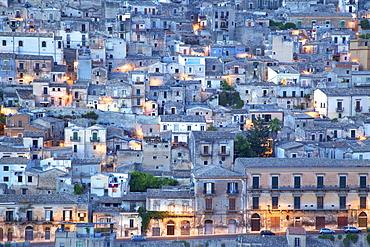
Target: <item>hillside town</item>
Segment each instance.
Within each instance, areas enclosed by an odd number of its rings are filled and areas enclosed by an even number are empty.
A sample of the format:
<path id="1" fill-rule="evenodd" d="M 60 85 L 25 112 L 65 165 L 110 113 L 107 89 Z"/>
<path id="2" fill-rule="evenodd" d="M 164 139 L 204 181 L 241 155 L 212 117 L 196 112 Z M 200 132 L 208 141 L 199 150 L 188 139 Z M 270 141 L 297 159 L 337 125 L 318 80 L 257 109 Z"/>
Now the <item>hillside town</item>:
<path id="1" fill-rule="evenodd" d="M 0 94 L 1 100 L 0 133 L 0 243 L 16 241 L 53 242 L 59 247 L 82 246 L 113 247 L 118 239 L 139 235 L 151 237 L 186 236 L 259 233 L 263 230 L 288 233 L 283 246 L 333 246 L 327 242 L 307 237 L 302 230 L 341 229 L 346 226 L 354 226 L 365 231 L 369 225 L 370 203 L 369 169 L 370 161 L 370 2 L 363 0 L 152 0 L 0 0 Z"/>

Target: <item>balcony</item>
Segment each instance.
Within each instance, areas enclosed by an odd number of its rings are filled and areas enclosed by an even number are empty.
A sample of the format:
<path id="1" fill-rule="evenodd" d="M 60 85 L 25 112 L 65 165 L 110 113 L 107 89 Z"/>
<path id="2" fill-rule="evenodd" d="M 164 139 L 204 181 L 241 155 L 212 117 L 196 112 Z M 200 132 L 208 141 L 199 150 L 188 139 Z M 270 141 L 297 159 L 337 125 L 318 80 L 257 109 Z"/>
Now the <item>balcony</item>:
<path id="1" fill-rule="evenodd" d="M 362 111 L 362 107 L 360 106 L 361 107 L 356 107 L 355 110 L 357 112 L 361 112 Z"/>
<path id="2" fill-rule="evenodd" d="M 33 71 L 36 72 L 41 72 L 43 70 L 40 68 L 34 68 Z"/>
<path id="3" fill-rule="evenodd" d="M 344 111 L 344 107 L 337 107 L 336 110 L 338 112 L 343 112 Z"/>
<path id="4" fill-rule="evenodd" d="M 239 194 L 239 191 L 234 189 L 235 190 L 229 190 L 228 189 L 227 194 L 232 195 Z"/>
<path id="5" fill-rule="evenodd" d="M 229 156 L 230 154 L 230 152 L 218 152 L 218 155 L 221 156 Z"/>
<path id="6" fill-rule="evenodd" d="M 90 137 L 90 142 L 100 142 L 100 138 L 98 137 L 96 138 Z"/>
<path id="7" fill-rule="evenodd" d="M 211 196 L 215 195 L 215 191 L 213 190 L 211 191 L 204 191 L 204 193 L 202 194 L 206 195 Z"/>
<path id="8" fill-rule="evenodd" d="M 27 70 L 23 67 L 24 68 L 17 67 L 17 71 L 21 72 L 25 72 Z"/>
<path id="9" fill-rule="evenodd" d="M 71 136 L 70 139 L 70 141 L 81 141 L 81 138 L 79 137 L 75 137 Z"/>
<path id="10" fill-rule="evenodd" d="M 251 188 L 247 189 L 252 193 L 262 193 L 262 191 L 264 191 L 272 193 L 277 193 L 290 191 L 293 193 L 300 193 L 304 191 L 312 191 L 318 193 L 325 193 L 331 191 L 335 191 L 338 193 L 345 193 L 349 191 L 350 190 L 356 190 L 366 192 L 366 191 L 370 192 L 370 187 L 363 188 L 357 187 L 348 187 L 342 188 L 338 186 L 331 186 L 321 187 L 321 188 L 314 185 L 310 186 L 303 186 L 299 188 L 290 187 L 290 186 L 285 187 L 285 186 L 277 188 L 265 187 L 264 189 L 261 185 L 261 187 Z"/>
<path id="11" fill-rule="evenodd" d="M 211 153 L 207 153 L 209 152 L 205 153 L 204 152 L 199 155 L 204 156 L 211 156 Z"/>

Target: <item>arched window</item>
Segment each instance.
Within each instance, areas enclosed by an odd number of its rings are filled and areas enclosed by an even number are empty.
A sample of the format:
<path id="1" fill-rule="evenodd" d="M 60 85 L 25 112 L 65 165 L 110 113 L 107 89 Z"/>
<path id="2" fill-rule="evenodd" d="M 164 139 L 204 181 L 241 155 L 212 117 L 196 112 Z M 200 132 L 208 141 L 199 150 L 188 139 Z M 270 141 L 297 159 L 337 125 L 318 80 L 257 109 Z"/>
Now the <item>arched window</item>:
<path id="1" fill-rule="evenodd" d="M 23 41 L 21 39 L 19 42 L 18 40 L 18 45 L 19 47 L 23 47 Z"/>
<path id="2" fill-rule="evenodd" d="M 42 41 L 41 45 L 42 47 L 46 47 L 46 41 Z"/>
<path id="3" fill-rule="evenodd" d="M 2 46 L 6 46 L 7 44 L 6 40 L 2 40 Z"/>

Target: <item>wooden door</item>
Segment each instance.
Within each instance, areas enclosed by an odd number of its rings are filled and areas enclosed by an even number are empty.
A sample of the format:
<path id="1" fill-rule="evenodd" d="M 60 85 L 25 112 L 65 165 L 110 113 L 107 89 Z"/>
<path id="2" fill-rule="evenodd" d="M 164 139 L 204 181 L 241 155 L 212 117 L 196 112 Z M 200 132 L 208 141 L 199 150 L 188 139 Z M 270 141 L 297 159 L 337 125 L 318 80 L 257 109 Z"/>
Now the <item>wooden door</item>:
<path id="1" fill-rule="evenodd" d="M 316 217 L 316 230 L 320 230 L 321 228 L 325 228 L 325 217 Z"/>
<path id="2" fill-rule="evenodd" d="M 338 226 L 339 230 L 341 228 L 343 228 L 343 227 L 348 225 L 348 217 L 338 217 L 337 222 L 338 220 Z"/>

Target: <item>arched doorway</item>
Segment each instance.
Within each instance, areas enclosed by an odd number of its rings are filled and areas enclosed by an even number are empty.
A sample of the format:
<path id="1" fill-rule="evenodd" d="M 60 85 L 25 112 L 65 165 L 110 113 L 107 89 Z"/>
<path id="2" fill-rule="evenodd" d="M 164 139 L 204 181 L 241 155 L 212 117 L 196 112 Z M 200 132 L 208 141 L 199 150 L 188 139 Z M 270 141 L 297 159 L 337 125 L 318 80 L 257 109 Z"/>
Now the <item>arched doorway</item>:
<path id="1" fill-rule="evenodd" d="M 190 235 L 190 221 L 182 221 L 181 224 L 181 235 Z"/>
<path id="2" fill-rule="evenodd" d="M 13 242 L 13 228 L 9 228 L 7 234 L 7 241 L 11 242 L 12 240 Z"/>
<path id="3" fill-rule="evenodd" d="M 232 219 L 231 218 L 228 222 L 228 233 L 236 233 L 236 220 Z"/>
<path id="4" fill-rule="evenodd" d="M 252 215 L 251 224 L 251 231 L 260 231 L 260 216 L 256 213 Z"/>
<path id="5" fill-rule="evenodd" d="M 204 230 L 204 234 L 213 234 L 213 221 L 211 220 L 207 220 L 205 221 Z"/>
<path id="6" fill-rule="evenodd" d="M 171 220 L 167 222 L 167 235 L 174 235 L 175 227 L 175 223 Z"/>
<path id="7" fill-rule="evenodd" d="M 51 228 L 47 227 L 45 229 L 45 240 L 50 240 L 50 229 Z"/>
<path id="8" fill-rule="evenodd" d="M 27 226 L 25 229 L 25 240 L 28 241 L 32 241 L 33 239 L 33 227 L 31 226 Z"/>
<path id="9" fill-rule="evenodd" d="M 359 227 L 367 227 L 367 214 L 365 212 L 361 212 L 359 215 L 358 219 L 359 225 Z"/>

